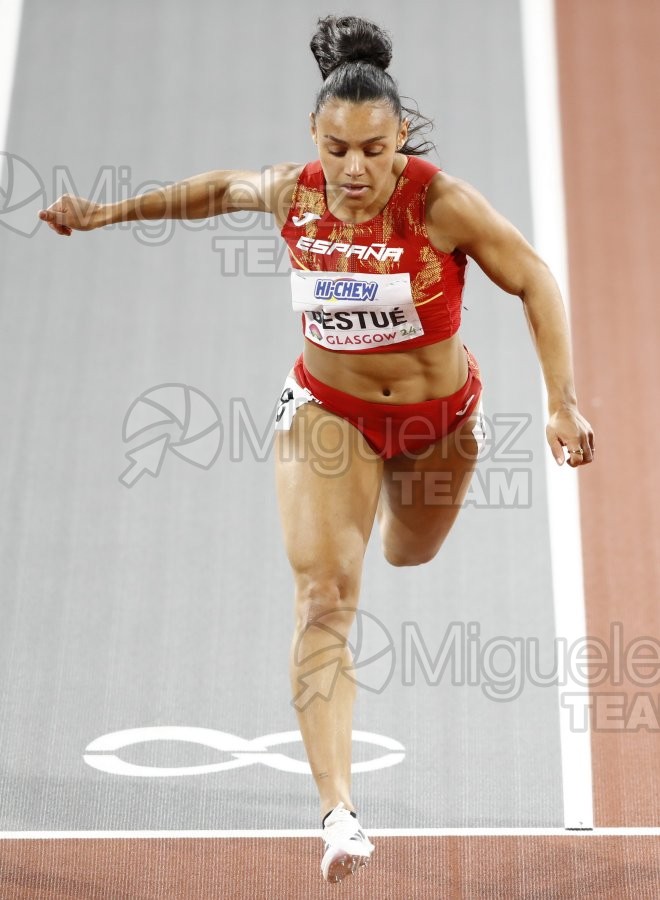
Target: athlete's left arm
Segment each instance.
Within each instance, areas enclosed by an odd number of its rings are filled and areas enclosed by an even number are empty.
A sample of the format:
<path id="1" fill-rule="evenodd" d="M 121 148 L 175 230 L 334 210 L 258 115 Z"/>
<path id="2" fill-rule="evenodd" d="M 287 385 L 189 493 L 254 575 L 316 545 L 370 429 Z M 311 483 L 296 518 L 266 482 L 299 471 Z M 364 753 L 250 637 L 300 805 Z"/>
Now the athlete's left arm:
<path id="1" fill-rule="evenodd" d="M 542 369 L 548 395 L 549 419 L 546 429 L 547 440 L 555 458 L 560 465 L 564 460 L 563 445 L 570 449 L 582 448 L 583 454 L 568 454 L 568 464 L 574 466 L 591 462 L 593 458 L 594 438 L 591 426 L 578 410 L 575 388 L 569 331 L 565 309 L 557 283 L 548 267 L 518 230 L 491 206 L 479 192 L 467 183 L 442 174 L 431 185 L 429 203 L 427 207 L 427 227 L 432 241 L 439 240 L 442 248 L 460 249 L 474 259 L 487 276 L 504 291 L 520 297 Z"/>

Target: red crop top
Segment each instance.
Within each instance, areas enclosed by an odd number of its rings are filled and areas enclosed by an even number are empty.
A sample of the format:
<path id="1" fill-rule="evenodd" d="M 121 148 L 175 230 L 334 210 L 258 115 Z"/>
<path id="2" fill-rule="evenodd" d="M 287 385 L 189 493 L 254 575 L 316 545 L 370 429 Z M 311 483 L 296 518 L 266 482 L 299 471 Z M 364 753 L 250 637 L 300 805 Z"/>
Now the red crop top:
<path id="1" fill-rule="evenodd" d="M 326 202 L 324 174 L 319 160 L 305 165 L 296 184 L 289 213 L 281 233 L 287 244 L 293 268 L 308 270 L 376 274 L 409 273 L 413 300 L 424 331 L 422 335 L 396 347 L 405 350 L 445 340 L 457 332 L 461 319 L 462 295 L 467 258 L 461 250 L 447 253 L 437 249 L 430 243 L 425 223 L 425 200 L 430 181 L 440 168 L 417 157 L 409 157 L 385 209 L 368 221 L 356 224 L 342 222 L 329 211 Z M 388 349 L 380 345 L 359 352 L 375 352 Z"/>

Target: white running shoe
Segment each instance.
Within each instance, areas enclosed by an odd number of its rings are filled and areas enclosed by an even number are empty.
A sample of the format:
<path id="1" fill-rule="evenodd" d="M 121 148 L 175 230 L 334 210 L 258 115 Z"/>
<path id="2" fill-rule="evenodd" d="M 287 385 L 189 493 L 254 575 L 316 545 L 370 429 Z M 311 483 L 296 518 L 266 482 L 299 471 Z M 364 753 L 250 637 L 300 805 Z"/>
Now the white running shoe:
<path id="1" fill-rule="evenodd" d="M 327 881 L 336 883 L 368 863 L 374 847 L 368 839 L 356 818 L 345 807 L 341 801 L 325 819 L 322 835 L 325 843 L 325 850 L 321 864 L 322 877 Z"/>

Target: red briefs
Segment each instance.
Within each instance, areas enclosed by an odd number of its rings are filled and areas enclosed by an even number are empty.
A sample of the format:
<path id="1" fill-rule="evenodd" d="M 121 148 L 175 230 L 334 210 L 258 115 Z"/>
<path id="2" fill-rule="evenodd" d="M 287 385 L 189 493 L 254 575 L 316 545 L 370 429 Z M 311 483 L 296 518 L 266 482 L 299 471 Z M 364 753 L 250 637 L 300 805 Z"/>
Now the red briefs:
<path id="1" fill-rule="evenodd" d="M 480 399 L 482 387 L 478 365 L 474 357 L 466 347 L 468 374 L 465 385 L 449 396 L 411 404 L 395 404 L 367 401 L 336 389 L 314 378 L 305 367 L 301 354 L 296 361 L 293 370 L 294 379 L 288 378 L 280 400 L 276 428 L 289 429 L 296 407 L 314 399 L 324 408 L 350 422 L 361 432 L 372 449 L 385 460 L 402 453 L 418 453 L 457 428 L 476 408 Z M 296 391 L 295 387 L 302 388 L 303 392 Z"/>

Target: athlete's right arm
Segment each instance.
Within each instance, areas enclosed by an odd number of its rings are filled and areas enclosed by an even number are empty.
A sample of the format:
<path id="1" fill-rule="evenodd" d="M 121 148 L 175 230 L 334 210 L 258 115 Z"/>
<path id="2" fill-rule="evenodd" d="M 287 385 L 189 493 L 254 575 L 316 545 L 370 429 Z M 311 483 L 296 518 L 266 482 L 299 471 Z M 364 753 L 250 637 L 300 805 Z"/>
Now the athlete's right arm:
<path id="1" fill-rule="evenodd" d="M 40 219 L 48 223 L 58 234 L 70 235 L 73 230 L 87 231 L 119 222 L 165 219 L 199 219 L 239 211 L 257 211 L 274 213 L 279 219 L 291 203 L 291 192 L 302 166 L 294 163 L 283 163 L 264 168 L 261 172 L 242 170 L 215 170 L 197 175 L 176 183 L 114 203 L 101 204 L 66 193 L 39 214 Z"/>

